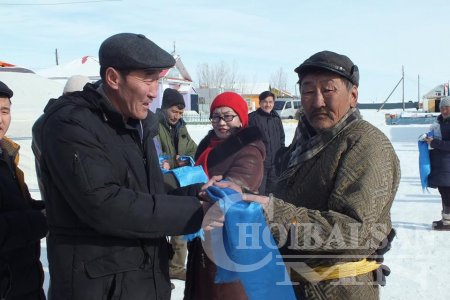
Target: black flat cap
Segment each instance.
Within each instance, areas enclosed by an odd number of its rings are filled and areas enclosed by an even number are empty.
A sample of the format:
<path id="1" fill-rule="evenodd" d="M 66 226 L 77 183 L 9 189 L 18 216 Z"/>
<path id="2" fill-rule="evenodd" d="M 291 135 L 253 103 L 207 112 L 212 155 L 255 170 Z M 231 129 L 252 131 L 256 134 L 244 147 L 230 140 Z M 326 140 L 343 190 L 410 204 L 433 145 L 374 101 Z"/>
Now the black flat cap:
<path id="1" fill-rule="evenodd" d="M 13 92 L 6 84 L 1 81 L 0 82 L 0 96 L 7 96 L 8 98 L 12 98 L 13 94 Z"/>
<path id="2" fill-rule="evenodd" d="M 159 70 L 171 68 L 175 65 L 175 59 L 167 52 L 161 48 L 142 34 L 126 33 L 119 33 L 108 38 L 100 45 L 99 54 L 100 65 L 103 67 L 113 67 L 119 69 L 135 70 L 142 69 Z"/>
<path id="3" fill-rule="evenodd" d="M 297 67 L 294 71 L 298 73 L 300 81 L 310 70 L 319 69 L 324 69 L 340 75 L 351 81 L 354 85 L 359 86 L 359 72 L 358 68 L 347 56 L 339 54 L 334 52 L 328 51 L 322 51 L 313 55 L 302 63 L 299 67 Z"/>

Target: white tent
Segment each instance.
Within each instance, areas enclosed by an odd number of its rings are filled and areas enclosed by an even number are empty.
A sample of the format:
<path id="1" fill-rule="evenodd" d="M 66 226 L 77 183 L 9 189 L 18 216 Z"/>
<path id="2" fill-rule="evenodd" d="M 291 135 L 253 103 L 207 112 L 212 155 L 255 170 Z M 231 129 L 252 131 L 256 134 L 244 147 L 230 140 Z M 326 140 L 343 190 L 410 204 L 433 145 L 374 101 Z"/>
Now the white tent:
<path id="1" fill-rule="evenodd" d="M 92 81 L 96 81 L 100 79 L 100 67 L 98 59 L 96 57 L 88 56 L 84 56 L 79 59 L 74 60 L 65 64 L 59 65 L 46 69 L 41 70 L 36 72 L 40 75 L 60 82 L 64 85 L 68 78 L 74 75 L 83 75 L 88 77 Z"/>
<path id="2" fill-rule="evenodd" d="M 35 121 L 42 113 L 45 106 L 50 98 L 57 98 L 62 94 L 63 84 L 38 75 L 33 73 L 9 72 L 0 72 L 0 80 L 13 90 L 14 94 L 11 100 L 12 104 L 12 120 L 10 128 L 8 132 L 8 136 L 16 138 L 26 138 L 31 137 L 31 128 Z"/>

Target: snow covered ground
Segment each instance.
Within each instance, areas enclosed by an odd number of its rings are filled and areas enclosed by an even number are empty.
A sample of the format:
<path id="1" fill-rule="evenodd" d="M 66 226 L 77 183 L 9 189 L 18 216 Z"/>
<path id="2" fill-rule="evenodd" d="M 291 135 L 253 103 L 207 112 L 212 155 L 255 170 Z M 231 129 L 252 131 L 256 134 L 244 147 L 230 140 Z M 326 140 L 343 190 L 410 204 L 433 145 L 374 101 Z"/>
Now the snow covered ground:
<path id="1" fill-rule="evenodd" d="M 418 168 L 418 155 L 416 141 L 419 135 L 427 131 L 428 125 L 390 126 L 384 125 L 384 111 L 380 112 L 366 110 L 362 111 L 364 118 L 379 128 L 390 138 L 401 161 L 402 176 L 400 186 L 392 208 L 392 219 L 398 235 L 393 244 L 392 249 L 385 257 L 385 261 L 392 271 L 391 275 L 387 279 L 387 286 L 381 289 L 381 299 L 448 299 L 450 294 L 447 283 L 450 266 L 450 232 L 437 232 L 431 230 L 431 222 L 440 218 L 441 204 L 440 197 L 437 190 L 430 190 L 430 193 L 423 193 L 420 184 Z M 48 98 L 57 96 L 62 90 L 62 85 L 45 82 L 34 74 L 27 75 L 27 85 L 25 90 L 23 85 L 16 86 L 14 82 L 10 83 L 14 75 L 0 74 L 0 79 L 8 84 L 17 93 L 13 100 L 13 121 L 8 135 L 16 140 L 21 146 L 21 166 L 25 172 L 27 182 L 34 197 L 40 199 L 34 167 L 34 160 L 31 148 L 31 126 L 46 104 Z M 210 127 L 205 125 L 189 125 L 188 128 L 193 138 L 198 142 L 206 133 Z M 172 299 L 182 299 L 184 286 L 182 281 L 174 280 L 176 288 L 173 292 Z M 295 123 L 285 123 L 286 144 L 292 140 L 295 129 Z M 46 270 L 46 287 L 48 287 L 48 273 L 46 257 L 46 244 L 42 241 L 42 260 Z M 37 90 L 47 90 L 45 95 L 40 94 Z M 36 85 L 41 88 L 35 90 Z"/>

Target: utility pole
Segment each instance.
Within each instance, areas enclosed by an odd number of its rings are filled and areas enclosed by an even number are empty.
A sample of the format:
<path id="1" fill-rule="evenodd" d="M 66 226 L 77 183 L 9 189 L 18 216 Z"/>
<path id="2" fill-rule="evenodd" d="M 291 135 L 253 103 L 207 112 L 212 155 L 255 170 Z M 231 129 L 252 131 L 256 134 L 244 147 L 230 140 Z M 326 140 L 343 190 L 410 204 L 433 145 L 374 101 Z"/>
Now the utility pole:
<path id="1" fill-rule="evenodd" d="M 417 101 L 418 99 L 418 105 L 420 102 L 420 76 L 418 73 L 418 94 L 417 97 L 418 95 Z"/>
<path id="2" fill-rule="evenodd" d="M 404 93 L 404 67 L 402 64 L 402 101 L 403 111 L 405 111 Z"/>
<path id="3" fill-rule="evenodd" d="M 56 47 L 55 52 L 56 65 L 59 65 L 58 52 L 57 48 Z"/>

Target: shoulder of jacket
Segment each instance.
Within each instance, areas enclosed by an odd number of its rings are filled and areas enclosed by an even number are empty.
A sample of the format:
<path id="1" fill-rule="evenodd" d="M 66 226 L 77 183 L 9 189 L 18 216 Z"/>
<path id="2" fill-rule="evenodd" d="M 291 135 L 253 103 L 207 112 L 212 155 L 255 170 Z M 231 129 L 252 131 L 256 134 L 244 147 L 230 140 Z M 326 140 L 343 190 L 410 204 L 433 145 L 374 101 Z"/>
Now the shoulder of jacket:
<path id="1" fill-rule="evenodd" d="M 242 142 L 243 144 L 252 142 L 256 140 L 262 140 L 263 136 L 261 130 L 256 126 L 249 126 L 242 129 L 237 133 L 236 132 L 235 136 L 231 136 L 230 139 L 232 138 L 236 138 Z"/>
<path id="2" fill-rule="evenodd" d="M 345 132 L 343 138 L 348 139 L 348 138 L 358 143 L 363 143 L 367 146 L 364 148 L 374 148 L 378 149 L 385 148 L 389 148 L 393 150 L 393 147 L 388 137 L 379 129 L 367 121 L 363 120 L 357 120 L 350 125 L 346 133 Z"/>

